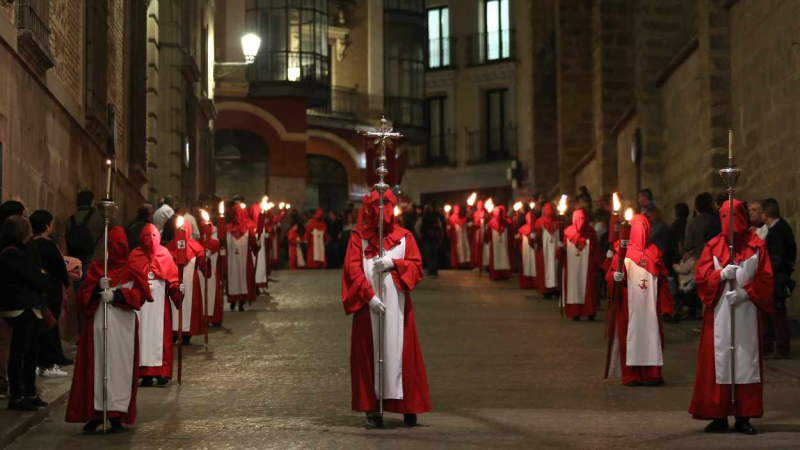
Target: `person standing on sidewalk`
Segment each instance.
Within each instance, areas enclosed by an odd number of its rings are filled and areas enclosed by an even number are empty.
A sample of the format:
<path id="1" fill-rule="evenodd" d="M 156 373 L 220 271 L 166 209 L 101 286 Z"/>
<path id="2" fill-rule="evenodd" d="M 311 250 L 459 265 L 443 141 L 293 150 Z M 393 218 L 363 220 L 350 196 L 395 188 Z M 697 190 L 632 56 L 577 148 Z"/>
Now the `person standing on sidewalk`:
<path id="1" fill-rule="evenodd" d="M 441 221 L 439 216 L 431 205 L 426 205 L 424 212 L 420 220 L 420 229 L 419 233 L 422 239 L 423 255 L 425 264 L 429 275 L 433 278 L 438 277 L 438 260 L 439 250 L 444 237 L 446 226 Z"/>
<path id="2" fill-rule="evenodd" d="M 11 335 L 11 331 L 7 321 L 0 319 L 0 399 L 5 399 L 8 397 L 9 387 L 7 376 L 7 366 L 9 354 Z M 0 230 L 2 230 L 2 226 L 6 219 L 13 216 L 20 216 L 24 215 L 25 209 L 23 204 L 17 201 L 9 200 L 0 205 Z"/>
<path id="3" fill-rule="evenodd" d="M 763 327 L 763 354 L 766 359 L 788 359 L 790 355 L 790 331 L 787 313 L 787 301 L 795 287 L 795 282 L 792 278 L 793 268 L 797 253 L 796 243 L 791 226 L 780 215 L 779 205 L 774 198 L 769 198 L 760 203 L 763 209 L 768 230 L 766 237 L 766 245 L 773 271 L 773 310 L 771 314 L 764 316 Z"/>
<path id="4" fill-rule="evenodd" d="M 32 236 L 32 229 L 29 220 L 21 216 L 13 216 L 4 221 L 0 246 L 0 284 L 4 289 L 4 295 L 0 297 L 0 317 L 4 318 L 11 330 L 11 341 L 8 364 L 8 372 L 10 388 L 9 410 L 35 411 L 40 407 L 48 406 L 37 396 L 36 383 L 36 367 L 38 356 L 38 331 L 42 323 L 42 309 L 46 308 L 45 287 L 48 282 L 47 278 L 28 252 L 26 244 Z"/>

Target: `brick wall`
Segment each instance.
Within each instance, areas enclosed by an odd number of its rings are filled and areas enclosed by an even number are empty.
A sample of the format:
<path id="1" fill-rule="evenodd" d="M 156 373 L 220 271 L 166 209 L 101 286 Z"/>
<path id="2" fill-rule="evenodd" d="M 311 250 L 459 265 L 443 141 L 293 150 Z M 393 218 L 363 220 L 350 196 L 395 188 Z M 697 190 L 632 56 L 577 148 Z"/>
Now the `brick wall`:
<path id="1" fill-rule="evenodd" d="M 618 190 L 621 197 L 625 200 L 636 200 L 636 167 L 631 160 L 631 143 L 638 126 L 638 122 L 635 116 L 621 127 L 616 137 L 617 151 L 618 177 Z"/>
<path id="2" fill-rule="evenodd" d="M 83 37 L 81 31 L 84 27 L 84 12 L 83 3 L 71 0 L 50 0 L 50 18 L 51 44 L 50 49 L 56 65 L 51 69 L 66 86 L 76 103 L 83 104 Z"/>
<path id="3" fill-rule="evenodd" d="M 15 11 L 14 6 L 0 4 L 0 16 L 5 16 L 10 21 L 13 23 L 15 19 Z"/>
<path id="4" fill-rule="evenodd" d="M 574 175 L 575 182 L 575 187 L 586 186 L 593 199 L 598 199 L 604 192 L 601 187 L 601 171 L 600 166 L 601 162 L 599 158 L 596 156 L 582 168 Z"/>
<path id="5" fill-rule="evenodd" d="M 124 146 L 126 142 L 123 138 L 125 129 L 127 107 L 125 101 L 124 64 L 123 60 L 124 54 L 124 23 L 125 17 L 124 0 L 109 0 L 108 31 L 109 36 L 108 51 L 107 98 L 109 103 L 113 104 L 117 122 L 111 126 L 116 127 L 117 137 L 116 145 L 117 157 L 117 163 L 127 174 L 127 150 Z"/>

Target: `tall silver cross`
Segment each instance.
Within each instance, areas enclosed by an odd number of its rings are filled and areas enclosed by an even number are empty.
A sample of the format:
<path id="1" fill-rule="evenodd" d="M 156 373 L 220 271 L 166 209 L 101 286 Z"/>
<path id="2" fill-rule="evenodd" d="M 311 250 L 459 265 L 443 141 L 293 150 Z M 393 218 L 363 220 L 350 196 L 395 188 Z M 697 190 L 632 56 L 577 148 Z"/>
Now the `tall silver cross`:
<path id="1" fill-rule="evenodd" d="M 379 124 L 374 131 L 368 131 L 364 132 L 364 136 L 371 138 L 375 138 L 374 145 L 380 145 L 381 153 L 385 152 L 385 144 L 391 145 L 392 143 L 391 139 L 399 139 L 403 137 L 401 133 L 393 131 L 393 127 L 390 127 L 384 115 Z"/>

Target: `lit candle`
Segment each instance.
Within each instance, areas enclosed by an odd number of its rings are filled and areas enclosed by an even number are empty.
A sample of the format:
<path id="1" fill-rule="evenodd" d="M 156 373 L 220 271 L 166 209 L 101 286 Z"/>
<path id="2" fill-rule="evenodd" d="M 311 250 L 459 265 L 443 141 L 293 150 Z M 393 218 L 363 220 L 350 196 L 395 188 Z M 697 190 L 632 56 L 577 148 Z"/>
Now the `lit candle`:
<path id="1" fill-rule="evenodd" d="M 224 200 L 219 203 L 219 213 L 217 231 L 218 239 L 222 246 L 226 246 L 226 222 L 224 212 L 225 214 L 225 204 Z"/>
<path id="2" fill-rule="evenodd" d="M 201 215 L 203 223 L 201 227 L 202 239 L 205 244 L 209 244 L 210 236 L 212 233 L 212 225 L 210 221 L 210 217 L 207 211 L 203 210 L 200 210 Z"/>
<path id="3" fill-rule="evenodd" d="M 535 208 L 535 202 L 530 202 L 529 204 L 529 208 L 530 210 L 534 210 Z"/>
<path id="4" fill-rule="evenodd" d="M 470 207 L 474 205 L 477 198 L 477 193 L 473 192 L 468 198 L 467 203 Z"/>
<path id="5" fill-rule="evenodd" d="M 490 198 L 486 201 L 485 206 L 486 210 L 491 214 L 495 206 L 492 199 Z"/>
<path id="6" fill-rule="evenodd" d="M 452 209 L 452 206 L 448 204 L 444 206 L 444 209 L 445 213 L 449 215 Z"/>
<path id="7" fill-rule="evenodd" d="M 563 216 L 566 212 L 567 208 L 567 195 L 562 195 L 558 205 L 557 207 L 559 214 Z"/>
<path id="8" fill-rule="evenodd" d="M 111 181 L 112 167 L 112 163 L 111 159 L 107 159 L 106 161 L 107 171 L 107 178 L 106 183 L 105 198 L 110 200 L 111 196 Z"/>
<path id="9" fill-rule="evenodd" d="M 285 206 L 285 209 L 288 210 L 291 208 L 291 205 L 287 203 Z"/>
<path id="10" fill-rule="evenodd" d="M 523 204 L 520 200 L 513 205 L 513 210 L 516 212 L 520 211 L 522 209 L 523 205 Z"/>
<path id="11" fill-rule="evenodd" d="M 399 207 L 397 206 L 395 206 L 393 210 L 394 216 L 395 217 L 396 217 L 400 216 L 401 212 Z"/>
<path id="12" fill-rule="evenodd" d="M 615 214 L 618 214 L 620 209 L 621 209 L 621 203 L 619 197 L 617 192 L 613 193 L 613 210 Z"/>
<path id="13" fill-rule="evenodd" d="M 628 223 L 629 222 L 631 221 L 634 214 L 633 209 L 634 208 L 627 208 L 625 214 L 625 219 Z"/>
<path id="14" fill-rule="evenodd" d="M 733 129 L 729 127 L 729 136 L 728 153 L 728 157 L 731 162 L 733 159 Z"/>

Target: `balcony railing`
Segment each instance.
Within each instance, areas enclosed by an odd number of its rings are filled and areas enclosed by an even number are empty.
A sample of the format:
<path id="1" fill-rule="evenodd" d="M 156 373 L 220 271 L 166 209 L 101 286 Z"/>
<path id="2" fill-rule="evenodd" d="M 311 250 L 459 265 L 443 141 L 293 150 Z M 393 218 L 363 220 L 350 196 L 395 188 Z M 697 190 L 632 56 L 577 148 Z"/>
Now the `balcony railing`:
<path id="1" fill-rule="evenodd" d="M 424 114 L 425 104 L 424 100 L 415 98 L 397 97 L 387 97 L 385 99 L 385 107 L 386 117 L 391 119 L 394 123 L 413 126 L 421 128 L 425 126 Z"/>
<path id="2" fill-rule="evenodd" d="M 355 88 L 349 87 L 331 86 L 331 102 L 325 105 L 313 108 L 309 108 L 307 112 L 310 115 L 341 118 L 342 119 L 354 120 L 360 115 L 366 113 L 368 106 L 368 98 L 366 94 L 357 92 Z"/>
<path id="3" fill-rule="evenodd" d="M 456 135 L 451 133 L 446 134 L 431 135 L 427 146 L 423 145 L 417 146 L 409 150 L 409 165 L 413 167 L 452 166 L 457 165 L 456 152 Z"/>
<path id="4" fill-rule="evenodd" d="M 48 24 L 50 0 L 20 0 L 18 6 L 17 26 L 20 52 L 26 55 L 42 73 L 54 66 L 54 61 L 50 53 L 50 32 Z"/>
<path id="5" fill-rule="evenodd" d="M 515 30 L 500 30 L 502 31 L 486 32 L 469 36 L 467 43 L 468 64 L 472 66 L 507 61 L 515 58 Z"/>
<path id="6" fill-rule="evenodd" d="M 427 68 L 429 70 L 433 70 L 449 68 L 455 66 L 456 44 L 456 39 L 452 37 L 446 38 L 432 39 L 428 39 Z"/>
<path id="7" fill-rule="evenodd" d="M 468 131 L 468 164 L 477 164 L 505 160 L 515 158 L 517 154 L 516 141 L 516 126 L 506 126 L 508 127 L 478 131 Z"/>
<path id="8" fill-rule="evenodd" d="M 425 0 L 385 0 L 384 5 L 384 9 L 387 10 L 403 11 L 410 12 L 418 14 L 423 14 L 425 11 Z"/>

